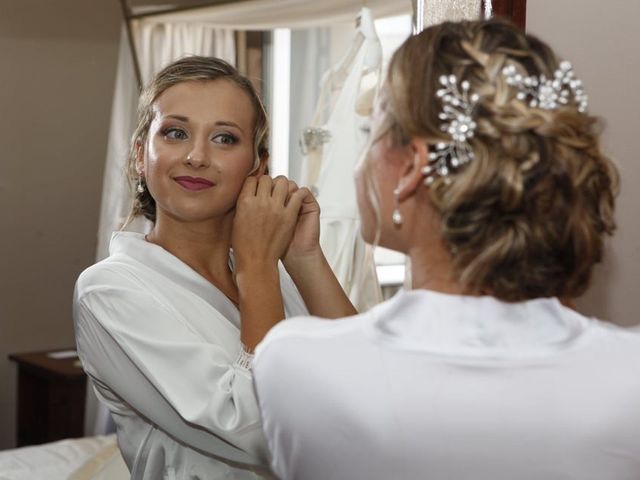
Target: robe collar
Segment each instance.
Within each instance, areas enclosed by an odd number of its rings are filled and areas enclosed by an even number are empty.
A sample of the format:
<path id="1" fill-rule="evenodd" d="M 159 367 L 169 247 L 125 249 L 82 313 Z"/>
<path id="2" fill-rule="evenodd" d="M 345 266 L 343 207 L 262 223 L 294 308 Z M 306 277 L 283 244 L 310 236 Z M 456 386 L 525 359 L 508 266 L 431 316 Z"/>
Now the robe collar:
<path id="1" fill-rule="evenodd" d="M 225 317 L 238 328 L 240 328 L 240 314 L 238 308 L 214 285 L 184 262 L 160 246 L 145 240 L 144 234 L 133 232 L 119 231 L 113 233 L 109 247 L 110 255 L 123 254 L 143 264 L 157 273 L 199 296 Z M 233 262 L 230 254 L 230 266 L 233 270 Z"/>
<path id="2" fill-rule="evenodd" d="M 369 317 L 372 321 L 368 326 L 370 333 L 378 340 L 404 349 L 426 351 L 441 355 L 523 358 L 546 356 L 572 348 L 585 340 L 591 327 L 595 322 L 562 305 L 557 298 L 542 298 L 512 303 L 504 302 L 490 296 L 468 296 L 447 294 L 426 290 L 401 290 L 389 301 L 379 305 L 370 311 Z"/>

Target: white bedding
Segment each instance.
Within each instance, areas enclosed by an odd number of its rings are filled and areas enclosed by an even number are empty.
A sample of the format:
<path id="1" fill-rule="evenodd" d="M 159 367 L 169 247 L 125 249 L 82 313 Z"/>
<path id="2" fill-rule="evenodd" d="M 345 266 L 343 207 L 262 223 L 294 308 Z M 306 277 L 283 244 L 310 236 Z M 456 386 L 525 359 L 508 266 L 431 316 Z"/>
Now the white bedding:
<path id="1" fill-rule="evenodd" d="M 129 479 L 129 473 L 123 461 L 117 446 L 115 435 L 107 435 L 63 440 L 36 446 L 32 446 L 0 451 L 0 480 L 124 480 Z"/>

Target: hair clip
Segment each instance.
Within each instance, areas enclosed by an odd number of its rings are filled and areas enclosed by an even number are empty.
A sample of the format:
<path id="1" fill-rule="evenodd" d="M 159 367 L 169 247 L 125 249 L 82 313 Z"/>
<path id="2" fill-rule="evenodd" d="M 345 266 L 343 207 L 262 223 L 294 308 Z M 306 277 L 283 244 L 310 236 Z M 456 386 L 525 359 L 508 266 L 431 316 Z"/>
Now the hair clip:
<path id="1" fill-rule="evenodd" d="M 515 65 L 511 64 L 503 68 L 502 73 L 506 80 L 507 84 L 518 89 L 517 98 L 523 101 L 529 99 L 529 107 L 553 110 L 569 103 L 571 94 L 579 112 L 583 113 L 587 111 L 588 105 L 588 97 L 584 91 L 582 81 L 575 76 L 571 62 L 563 61 L 555 72 L 552 79 L 547 79 L 545 75 L 525 77 L 517 72 Z"/>
<path id="2" fill-rule="evenodd" d="M 474 157 L 474 153 L 469 143 L 469 139 L 473 138 L 476 127 L 476 123 L 473 116 L 474 110 L 479 98 L 478 94 L 470 92 L 470 83 L 466 80 L 462 80 L 458 89 L 458 79 L 453 75 L 443 75 L 438 79 L 442 87 L 435 93 L 441 100 L 443 106 L 438 118 L 444 121 L 440 128 L 451 137 L 452 142 L 438 142 L 433 147 L 433 151 L 429 153 L 429 164 L 422 169 L 426 185 L 431 185 L 434 181 L 436 176 L 447 177 L 451 171 L 471 161 Z"/>
<path id="3" fill-rule="evenodd" d="M 438 142 L 432 145 L 428 163 L 422 170 L 425 185 L 430 186 L 437 177 L 443 177 L 448 184 L 451 172 L 473 160 L 475 155 L 469 141 L 473 137 L 477 126 L 474 117 L 474 111 L 479 99 L 478 94 L 470 92 L 470 83 L 466 80 L 462 80 L 458 89 L 458 79 L 453 75 L 444 75 L 439 78 L 441 87 L 435 94 L 441 99 L 442 109 L 439 114 L 439 119 L 443 121 L 440 129 L 452 139 L 447 142 Z M 587 111 L 588 99 L 583 87 L 582 81 L 575 76 L 571 63 L 563 60 L 551 79 L 547 79 L 545 75 L 526 77 L 517 72 L 516 66 L 512 64 L 503 68 L 502 73 L 508 85 L 517 89 L 516 98 L 522 101 L 528 101 L 529 107 L 552 110 L 568 104 L 572 96 L 579 112 L 583 113 Z"/>

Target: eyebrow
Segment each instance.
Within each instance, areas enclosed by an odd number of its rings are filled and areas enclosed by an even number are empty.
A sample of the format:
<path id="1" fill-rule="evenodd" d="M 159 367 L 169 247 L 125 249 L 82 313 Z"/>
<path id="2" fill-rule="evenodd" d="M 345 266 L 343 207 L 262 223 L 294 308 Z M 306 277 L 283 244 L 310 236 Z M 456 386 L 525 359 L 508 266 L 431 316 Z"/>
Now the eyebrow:
<path id="1" fill-rule="evenodd" d="M 176 119 L 180 121 L 187 122 L 189 118 L 184 116 L 172 114 L 171 115 L 167 115 L 167 118 L 171 118 Z"/>
<path id="2" fill-rule="evenodd" d="M 244 131 L 237 123 L 230 121 L 226 121 L 222 120 L 224 121 L 216 121 L 214 125 L 219 126 L 227 126 L 234 127 L 238 129 L 242 132 L 244 133 Z M 176 119 L 183 122 L 188 122 L 188 117 L 180 115 L 175 114 L 174 114 L 167 115 L 167 118 L 171 118 Z"/>
<path id="3" fill-rule="evenodd" d="M 230 121 L 217 121 L 215 124 L 215 125 L 220 126 L 227 126 L 234 127 L 238 129 L 242 132 L 244 133 L 244 131 L 237 123 Z"/>

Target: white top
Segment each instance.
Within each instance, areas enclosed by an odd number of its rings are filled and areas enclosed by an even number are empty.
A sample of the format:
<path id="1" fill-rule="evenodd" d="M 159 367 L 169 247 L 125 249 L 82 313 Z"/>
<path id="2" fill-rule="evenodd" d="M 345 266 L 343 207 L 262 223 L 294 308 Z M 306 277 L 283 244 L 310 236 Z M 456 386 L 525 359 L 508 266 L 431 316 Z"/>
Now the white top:
<path id="1" fill-rule="evenodd" d="M 640 335 L 584 316 L 562 306 L 557 299 L 541 299 L 507 304 L 491 297 L 465 297 L 419 290 L 401 293 L 367 313 L 336 321 L 300 317 L 276 326 L 258 347 L 254 363 L 254 378 L 275 474 L 282 479 L 328 480 L 332 479 L 527 480 L 636 480 L 640 478 Z"/>
<path id="2" fill-rule="evenodd" d="M 112 238 L 109 257 L 85 270 L 77 281 L 74 297 L 74 316 L 78 351 L 85 370 L 93 381 L 99 398 L 107 404 L 116 424 L 120 449 L 134 479 L 170 479 L 257 478 L 253 471 L 266 472 L 267 453 L 252 385 L 252 374 L 242 364 L 240 336 L 240 315 L 234 304 L 208 281 L 180 260 L 159 246 L 146 242 L 140 233 L 118 232 Z M 291 280 L 282 269 L 280 275 L 286 315 L 308 314 L 303 302 Z"/>

